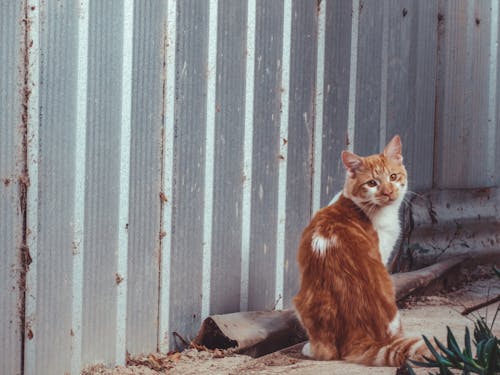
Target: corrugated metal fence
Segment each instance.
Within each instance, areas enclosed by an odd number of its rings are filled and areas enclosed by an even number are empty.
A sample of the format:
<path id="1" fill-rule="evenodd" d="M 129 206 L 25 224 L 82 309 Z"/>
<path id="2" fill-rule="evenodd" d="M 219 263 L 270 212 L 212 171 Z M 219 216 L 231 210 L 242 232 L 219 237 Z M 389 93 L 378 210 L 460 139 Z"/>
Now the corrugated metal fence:
<path id="1" fill-rule="evenodd" d="M 338 155 L 346 147 L 363 154 L 377 152 L 395 132 L 401 135 L 413 190 L 498 186 L 500 158 L 498 122 L 498 1 L 469 0 L 235 1 L 226 0 L 82 1 L 27 0 L 0 3 L 0 181 L 0 334 L 2 371 L 6 374 L 77 374 L 83 366 L 94 362 L 123 363 L 126 354 L 173 349 L 173 331 L 191 338 L 207 314 L 289 306 L 298 284 L 295 253 L 300 233 L 313 211 L 327 202 L 344 183 Z"/>

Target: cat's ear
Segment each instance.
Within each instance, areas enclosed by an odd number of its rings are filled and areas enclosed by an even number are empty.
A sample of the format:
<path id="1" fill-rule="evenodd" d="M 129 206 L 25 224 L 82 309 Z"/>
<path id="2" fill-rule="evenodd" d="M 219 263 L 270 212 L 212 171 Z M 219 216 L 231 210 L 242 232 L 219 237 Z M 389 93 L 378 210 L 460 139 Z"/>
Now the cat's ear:
<path id="1" fill-rule="evenodd" d="M 345 167 L 347 171 L 351 177 L 362 167 L 363 163 L 362 158 L 355 154 L 348 151 L 343 151 L 341 155 L 342 160 Z"/>
<path id="2" fill-rule="evenodd" d="M 402 144 L 399 135 L 395 135 L 392 139 L 387 145 L 383 151 L 383 155 L 387 158 L 399 163 L 400 164 L 402 164 L 403 159 L 402 154 Z"/>

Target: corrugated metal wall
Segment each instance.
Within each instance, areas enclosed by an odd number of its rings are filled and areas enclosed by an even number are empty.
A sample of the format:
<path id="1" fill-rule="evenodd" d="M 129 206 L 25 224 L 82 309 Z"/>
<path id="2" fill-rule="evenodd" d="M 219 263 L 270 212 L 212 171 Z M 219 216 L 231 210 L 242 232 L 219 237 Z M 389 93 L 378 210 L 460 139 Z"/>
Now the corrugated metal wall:
<path id="1" fill-rule="evenodd" d="M 24 14 L 23 6 L 14 2 L 1 2 L 0 7 L 0 215 L 0 341 L 2 370 L 7 374 L 21 374 L 22 362 L 23 328 L 22 330 L 24 288 L 21 287 L 22 279 L 21 247 L 23 236 L 23 216 L 21 198 L 20 180 L 23 170 L 23 138 L 25 129 L 22 116 L 23 93 L 22 66 L 24 55 L 21 47 L 24 41 L 21 25 Z"/>
<path id="2" fill-rule="evenodd" d="M 298 286 L 295 252 L 300 233 L 314 210 L 327 203 L 343 184 L 343 171 L 338 155 L 346 147 L 362 154 L 377 152 L 393 134 L 400 133 L 413 190 L 498 186 L 500 179 L 497 76 L 498 4 L 495 0 L 273 1 L 122 0 L 102 1 L 26 0 L 25 4 L 0 5 L 1 27 L 0 184 L 0 259 L 1 363 L 13 374 L 77 374 L 82 366 L 92 363 L 124 363 L 126 354 L 173 349 L 173 331 L 190 339 L 208 314 L 289 306 Z M 24 282 L 21 254 L 25 243 L 32 261 Z M 25 165 L 29 172 L 28 195 L 23 194 Z"/>

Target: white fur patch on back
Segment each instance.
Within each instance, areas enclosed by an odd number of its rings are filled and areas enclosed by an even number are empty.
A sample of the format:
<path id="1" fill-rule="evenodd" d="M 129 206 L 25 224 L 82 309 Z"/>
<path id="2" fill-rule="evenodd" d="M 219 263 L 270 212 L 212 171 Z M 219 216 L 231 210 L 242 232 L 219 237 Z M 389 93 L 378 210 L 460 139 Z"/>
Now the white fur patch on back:
<path id="1" fill-rule="evenodd" d="M 326 238 L 320 235 L 321 234 L 314 233 L 312 237 L 311 246 L 312 246 L 312 250 L 320 255 L 324 255 L 328 249 L 336 246 L 337 244 L 337 237 L 335 236 L 329 237 L 331 238 Z"/>
<path id="2" fill-rule="evenodd" d="M 401 325 L 401 321 L 399 311 L 397 311 L 395 316 L 391 322 L 389 323 L 388 328 L 387 330 L 390 336 L 394 336 L 395 335 L 400 331 Z"/>
<path id="3" fill-rule="evenodd" d="M 307 342 L 302 349 L 302 354 L 307 357 L 312 357 L 311 349 L 310 346 L 310 342 Z"/>

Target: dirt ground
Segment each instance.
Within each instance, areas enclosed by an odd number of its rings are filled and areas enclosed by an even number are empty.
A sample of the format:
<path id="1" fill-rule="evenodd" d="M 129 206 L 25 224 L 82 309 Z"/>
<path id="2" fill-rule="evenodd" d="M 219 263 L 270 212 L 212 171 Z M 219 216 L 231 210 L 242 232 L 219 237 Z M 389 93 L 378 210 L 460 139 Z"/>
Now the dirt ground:
<path id="1" fill-rule="evenodd" d="M 370 374 L 377 375 L 388 374 L 395 375 L 397 369 L 386 367 L 367 367 L 351 364 L 341 361 L 315 361 L 304 358 L 300 353 L 303 344 L 255 359 L 247 356 L 218 351 L 209 352 L 192 349 L 167 356 L 151 355 L 136 359 L 143 361 L 148 366 L 141 366 L 117 367 L 113 369 L 108 369 L 100 365 L 83 370 L 82 375 L 157 375 L 161 374 L 184 375 L 197 374 L 220 375 L 284 374 L 291 375 L 303 375 Z M 411 298 L 401 310 L 403 325 L 407 336 L 420 336 L 424 334 L 429 337 L 436 337 L 442 340 L 446 338 L 446 326 L 450 326 L 458 338 L 463 338 L 464 330 L 466 325 L 472 330 L 474 322 L 460 314 L 464 308 L 480 303 L 488 297 L 500 294 L 500 282 L 496 278 L 477 280 L 454 291 L 431 296 Z M 498 305 L 492 305 L 475 313 L 483 316 L 487 315 L 489 323 Z M 500 336 L 500 316 L 494 326 L 495 335 Z M 427 374 L 426 369 L 418 369 L 416 374 Z"/>

